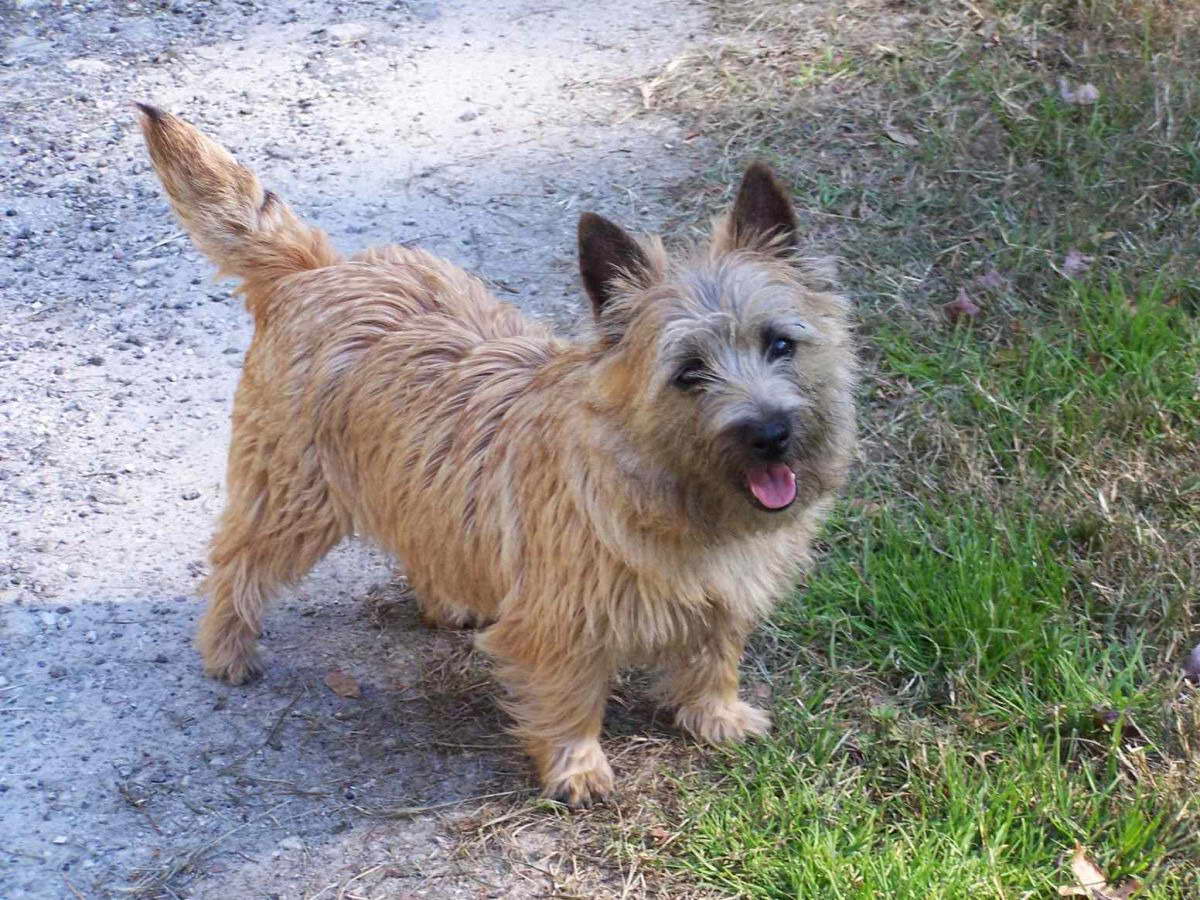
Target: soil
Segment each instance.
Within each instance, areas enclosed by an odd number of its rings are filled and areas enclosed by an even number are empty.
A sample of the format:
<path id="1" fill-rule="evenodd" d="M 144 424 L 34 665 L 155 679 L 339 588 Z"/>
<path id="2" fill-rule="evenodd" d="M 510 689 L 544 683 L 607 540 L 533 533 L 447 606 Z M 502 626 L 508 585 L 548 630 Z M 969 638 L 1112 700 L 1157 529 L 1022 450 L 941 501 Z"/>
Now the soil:
<path id="1" fill-rule="evenodd" d="M 207 540 L 220 507 L 231 398 L 251 326 L 239 301 L 179 232 L 151 170 L 136 127 L 133 100 L 153 102 L 205 128 L 347 251 L 372 243 L 417 242 L 485 276 L 502 296 L 568 330 L 585 309 L 575 270 L 574 227 L 579 212 L 592 208 L 643 231 L 660 227 L 672 188 L 693 171 L 700 151 L 671 121 L 645 109 L 638 82 L 702 35 L 703 9 L 690 0 L 637 0 L 608 6 L 571 0 L 441 0 L 396 4 L 363 0 L 60 2 L 12 0 L 0 8 L 0 655 L 0 896 L 5 898 L 162 897 L 548 897 L 557 887 L 556 812 L 547 811 L 517 838 L 517 851 L 461 853 L 456 829 L 486 795 L 531 798 L 531 773 L 511 742 L 466 635 L 425 632 L 387 559 L 361 544 L 340 547 L 272 610 L 263 642 L 268 670 L 262 681 L 237 689 L 203 678 L 192 642 Z"/>

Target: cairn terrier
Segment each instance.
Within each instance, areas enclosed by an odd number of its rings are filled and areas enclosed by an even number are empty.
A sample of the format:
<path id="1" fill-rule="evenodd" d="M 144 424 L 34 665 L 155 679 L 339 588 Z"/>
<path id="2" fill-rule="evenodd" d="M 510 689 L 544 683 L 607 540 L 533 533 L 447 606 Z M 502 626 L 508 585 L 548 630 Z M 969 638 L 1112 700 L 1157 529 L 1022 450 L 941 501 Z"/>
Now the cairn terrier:
<path id="1" fill-rule="evenodd" d="M 227 472 L 227 503 L 212 542 L 207 606 L 197 640 L 207 673 L 237 684 L 261 671 L 256 644 L 266 604 L 279 589 L 297 581 L 343 537 L 366 535 L 402 563 L 428 623 L 479 626 L 476 645 L 492 657 L 515 723 L 548 796 L 583 806 L 611 792 L 614 777 L 599 740 L 610 683 L 623 666 L 652 666 L 660 672 L 659 695 L 682 728 L 704 742 L 736 741 L 768 731 L 769 715 L 739 699 L 739 662 L 747 636 L 808 563 L 810 542 L 848 467 L 853 451 L 855 362 L 844 299 L 797 255 L 797 221 L 790 198 L 765 164 L 748 167 L 731 210 L 715 222 L 708 240 L 684 254 L 668 255 L 658 238 L 636 239 L 608 220 L 586 212 L 578 224 L 579 261 L 594 325 L 587 339 L 568 342 L 493 297 L 478 278 L 420 249 L 388 245 L 345 257 L 218 145 L 174 115 L 141 105 L 143 135 L 172 207 L 197 246 L 227 275 L 238 278 L 256 328 L 236 394 Z"/>

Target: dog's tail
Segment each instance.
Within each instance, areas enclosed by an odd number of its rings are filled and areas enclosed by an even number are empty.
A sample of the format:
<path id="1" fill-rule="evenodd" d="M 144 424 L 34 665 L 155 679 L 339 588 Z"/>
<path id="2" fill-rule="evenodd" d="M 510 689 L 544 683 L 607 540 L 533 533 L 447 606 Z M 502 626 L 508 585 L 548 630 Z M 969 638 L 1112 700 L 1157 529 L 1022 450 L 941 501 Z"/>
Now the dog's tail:
<path id="1" fill-rule="evenodd" d="M 175 212 L 197 246 L 216 263 L 221 273 L 242 278 L 249 308 L 257 319 L 262 312 L 257 306 L 275 282 L 292 273 L 336 264 L 340 258 L 323 232 L 302 222 L 276 194 L 264 189 L 254 174 L 242 166 L 222 147 L 179 118 L 149 105 L 137 104 L 142 113 L 141 126 L 154 165 Z"/>

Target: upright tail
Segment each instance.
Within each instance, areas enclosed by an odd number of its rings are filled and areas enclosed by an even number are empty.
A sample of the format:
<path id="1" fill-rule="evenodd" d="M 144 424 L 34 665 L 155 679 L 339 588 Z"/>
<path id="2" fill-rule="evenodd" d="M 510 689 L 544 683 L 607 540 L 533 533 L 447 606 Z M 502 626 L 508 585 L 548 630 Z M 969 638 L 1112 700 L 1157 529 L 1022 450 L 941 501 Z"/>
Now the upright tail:
<path id="1" fill-rule="evenodd" d="M 225 149 L 182 120 L 150 105 L 138 104 L 142 113 L 141 126 L 154 165 L 175 212 L 196 245 L 216 263 L 221 273 L 242 278 L 250 312 L 259 317 L 258 301 L 275 282 L 291 273 L 336 264 L 340 258 L 323 232 L 304 223 L 272 192 L 265 190 L 252 172 L 238 164 Z"/>

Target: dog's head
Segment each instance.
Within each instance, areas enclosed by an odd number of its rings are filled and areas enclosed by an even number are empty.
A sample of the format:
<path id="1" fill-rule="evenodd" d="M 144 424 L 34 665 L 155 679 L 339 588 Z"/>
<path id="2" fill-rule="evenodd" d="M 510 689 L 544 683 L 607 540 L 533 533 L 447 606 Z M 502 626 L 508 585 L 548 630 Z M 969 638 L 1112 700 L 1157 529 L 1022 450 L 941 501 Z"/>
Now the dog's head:
<path id="1" fill-rule="evenodd" d="M 584 214 L 579 223 L 581 274 L 593 308 L 596 330 L 596 402 L 619 420 L 628 440 L 691 493 L 704 496 L 703 508 L 715 506 L 752 518 L 802 510 L 843 481 L 854 438 L 853 400 L 855 361 L 846 321 L 846 302 L 796 253 L 797 221 L 789 198 L 766 165 L 754 164 L 746 171 L 732 210 L 715 223 L 707 244 L 684 259 L 671 259 L 657 239 L 638 242 L 614 224 L 594 214 Z"/>

